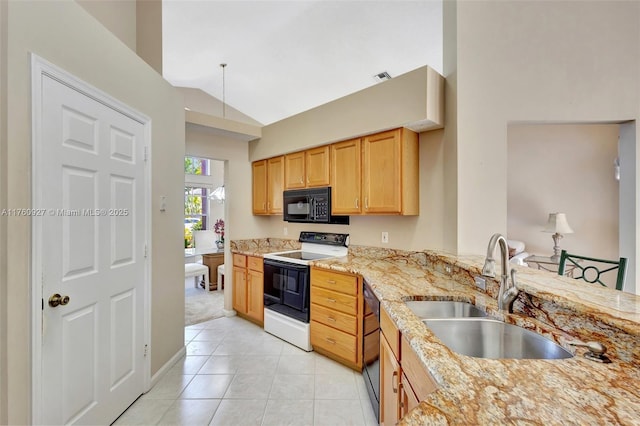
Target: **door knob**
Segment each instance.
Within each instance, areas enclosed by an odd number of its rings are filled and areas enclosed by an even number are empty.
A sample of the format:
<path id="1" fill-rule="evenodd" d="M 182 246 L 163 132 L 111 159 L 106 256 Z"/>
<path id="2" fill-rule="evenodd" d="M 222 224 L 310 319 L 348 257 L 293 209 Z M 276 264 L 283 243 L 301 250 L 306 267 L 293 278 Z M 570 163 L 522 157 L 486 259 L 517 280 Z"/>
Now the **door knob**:
<path id="1" fill-rule="evenodd" d="M 48 302 L 51 307 L 56 307 L 59 305 L 63 305 L 63 306 L 68 304 L 70 300 L 69 296 L 61 296 L 61 295 L 57 293 L 55 294 L 54 294 L 50 297 Z"/>

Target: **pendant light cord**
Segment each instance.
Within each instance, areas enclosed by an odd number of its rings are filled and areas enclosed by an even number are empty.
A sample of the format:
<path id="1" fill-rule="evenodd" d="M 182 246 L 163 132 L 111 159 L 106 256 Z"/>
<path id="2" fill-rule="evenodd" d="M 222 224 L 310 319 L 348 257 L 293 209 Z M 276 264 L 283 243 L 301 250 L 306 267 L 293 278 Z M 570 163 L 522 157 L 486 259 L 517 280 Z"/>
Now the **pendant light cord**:
<path id="1" fill-rule="evenodd" d="M 225 88 L 225 69 L 227 65 L 226 63 L 219 64 L 222 68 L 222 106 L 223 108 L 222 112 L 223 118 L 226 118 L 226 109 Z"/>

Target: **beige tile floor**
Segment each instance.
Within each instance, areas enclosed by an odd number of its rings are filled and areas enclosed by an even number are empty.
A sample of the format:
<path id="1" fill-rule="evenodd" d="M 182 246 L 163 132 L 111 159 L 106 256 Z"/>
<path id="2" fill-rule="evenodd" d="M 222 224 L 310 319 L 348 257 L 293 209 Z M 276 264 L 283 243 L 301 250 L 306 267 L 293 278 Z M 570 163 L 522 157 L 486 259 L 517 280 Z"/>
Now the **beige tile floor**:
<path id="1" fill-rule="evenodd" d="M 314 352 L 308 353 L 265 332 L 259 327 L 238 317 L 229 317 L 185 327 L 185 341 L 187 353 L 148 393 L 140 397 L 114 424 L 121 425 L 229 425 L 237 426 L 262 425 L 306 425 L 327 426 L 350 425 L 377 425 L 370 403 L 362 375 Z"/>

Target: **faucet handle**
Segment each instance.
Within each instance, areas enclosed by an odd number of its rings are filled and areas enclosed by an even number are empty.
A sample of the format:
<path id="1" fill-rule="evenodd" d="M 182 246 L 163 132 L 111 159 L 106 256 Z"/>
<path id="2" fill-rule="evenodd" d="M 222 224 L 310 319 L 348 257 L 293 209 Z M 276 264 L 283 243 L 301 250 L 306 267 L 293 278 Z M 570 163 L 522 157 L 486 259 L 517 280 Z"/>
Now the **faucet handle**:
<path id="1" fill-rule="evenodd" d="M 516 270 L 512 268 L 510 272 L 512 284 L 509 288 L 505 290 L 502 296 L 502 300 L 503 306 L 506 306 L 507 311 L 511 313 L 513 309 L 512 306 L 519 293 L 519 289 L 517 288 L 516 279 Z"/>
<path id="2" fill-rule="evenodd" d="M 602 344 L 598 342 L 592 341 L 585 343 L 580 342 L 576 341 L 568 342 L 571 346 L 585 347 L 588 351 L 584 354 L 585 358 L 595 361 L 605 363 L 611 363 L 610 359 L 604 354 L 606 351 L 606 347 Z"/>

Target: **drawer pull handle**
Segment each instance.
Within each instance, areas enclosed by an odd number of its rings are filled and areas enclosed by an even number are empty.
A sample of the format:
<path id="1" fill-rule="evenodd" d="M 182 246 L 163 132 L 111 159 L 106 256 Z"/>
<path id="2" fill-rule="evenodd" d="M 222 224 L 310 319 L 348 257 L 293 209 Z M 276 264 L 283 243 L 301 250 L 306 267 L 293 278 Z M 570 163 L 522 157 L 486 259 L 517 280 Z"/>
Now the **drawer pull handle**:
<path id="1" fill-rule="evenodd" d="M 327 280 L 327 283 L 332 284 L 336 284 L 336 281 L 334 280 Z"/>
<path id="2" fill-rule="evenodd" d="M 336 303 L 336 300 L 331 298 L 327 298 L 327 301 L 332 303 Z"/>
<path id="3" fill-rule="evenodd" d="M 336 341 L 332 339 L 328 338 L 325 338 L 325 339 L 328 343 L 335 344 L 336 344 Z"/>
<path id="4" fill-rule="evenodd" d="M 328 320 L 334 322 L 336 322 L 336 319 L 332 317 L 327 317 Z"/>

